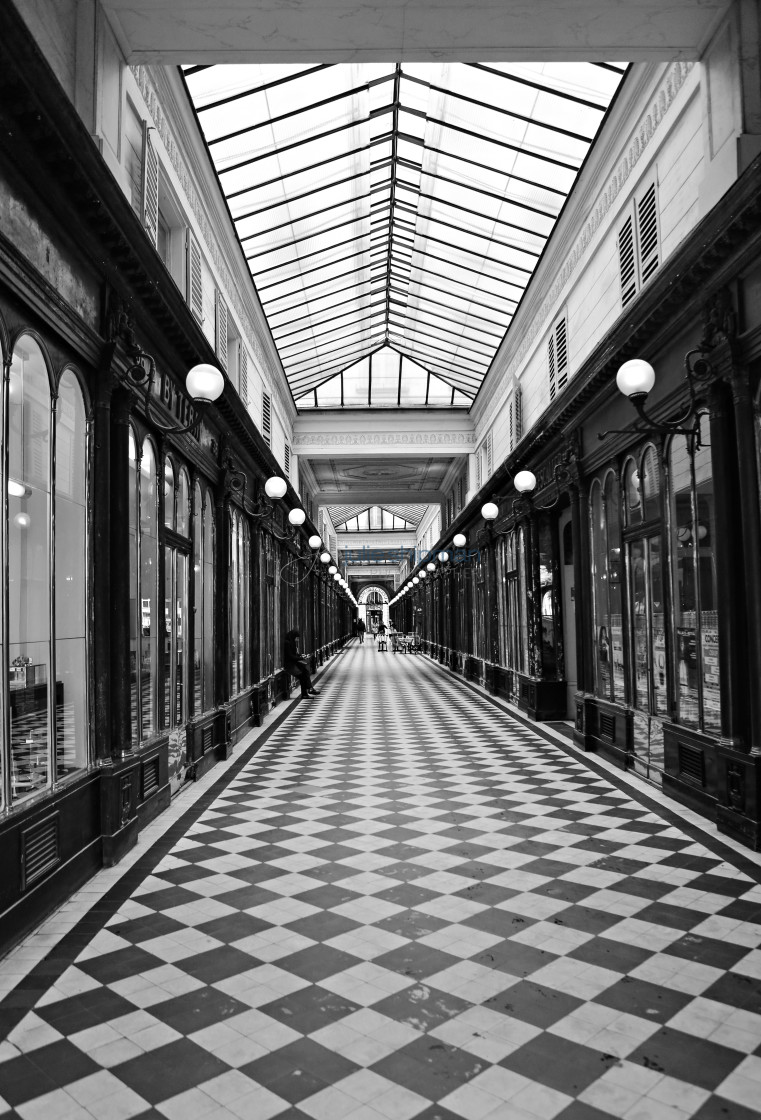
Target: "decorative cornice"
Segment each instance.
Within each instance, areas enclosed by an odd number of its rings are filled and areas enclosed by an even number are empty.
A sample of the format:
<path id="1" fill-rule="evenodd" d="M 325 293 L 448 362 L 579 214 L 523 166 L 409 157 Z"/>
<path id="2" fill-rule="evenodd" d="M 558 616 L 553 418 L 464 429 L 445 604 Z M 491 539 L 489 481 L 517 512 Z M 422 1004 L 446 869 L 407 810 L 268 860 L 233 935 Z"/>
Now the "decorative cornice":
<path id="1" fill-rule="evenodd" d="M 406 445 L 417 446 L 445 446 L 449 444 L 465 447 L 474 447 L 474 436 L 472 432 L 444 432 L 439 433 L 401 432 L 358 432 L 336 433 L 295 433 L 293 439 L 293 445 L 301 449 L 307 447 L 317 449 L 334 446 L 402 446 Z"/>
<path id="2" fill-rule="evenodd" d="M 568 282 L 587 252 L 596 234 L 635 168 L 645 153 L 691 71 L 696 64 L 692 61 L 676 61 L 666 74 L 648 110 L 641 115 L 639 128 L 630 143 L 628 150 L 609 177 L 604 188 L 597 193 L 595 205 L 564 262 L 555 273 L 553 283 L 537 309 L 531 311 L 528 322 L 517 349 L 501 371 L 496 368 L 497 354 L 493 373 L 487 379 L 485 398 L 480 410 L 482 415 L 486 416 L 486 407 L 502 387 L 498 404 L 488 410 L 490 419 L 503 407 L 521 367 L 539 334 L 546 332 L 552 315 Z M 494 379 L 494 388 L 489 392 L 488 382 Z"/>
<path id="3" fill-rule="evenodd" d="M 237 316 L 245 336 L 262 371 L 268 370 L 272 355 L 267 355 L 241 296 L 239 287 L 228 265 L 226 253 L 221 246 L 191 172 L 177 142 L 148 68 L 138 64 L 130 69 L 182 188 L 186 200 L 193 214 L 205 246 L 219 276 L 226 295 Z M 285 401 L 280 386 L 270 378 L 271 387 L 285 415 L 292 411 L 293 405 Z"/>

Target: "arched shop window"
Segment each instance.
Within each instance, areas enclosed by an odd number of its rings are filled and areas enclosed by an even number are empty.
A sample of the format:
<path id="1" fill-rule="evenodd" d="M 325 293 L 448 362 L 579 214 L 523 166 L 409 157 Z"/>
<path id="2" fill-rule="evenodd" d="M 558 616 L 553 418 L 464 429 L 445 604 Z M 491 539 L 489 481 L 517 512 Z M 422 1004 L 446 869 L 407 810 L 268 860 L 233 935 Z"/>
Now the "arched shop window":
<path id="1" fill-rule="evenodd" d="M 718 644 L 718 591 L 715 558 L 715 505 L 708 416 L 704 412 L 700 417 L 700 441 L 684 435 L 673 436 L 669 451 L 669 505 L 672 566 L 673 632 L 676 719 L 680 724 L 716 734 L 721 732 Z"/>
<path id="2" fill-rule="evenodd" d="M 33 337 L 24 334 L 14 347 L 7 388 L 7 464 L 7 569 L 4 573 L 8 643 L 3 670 L 8 681 L 8 705 L 2 720 L 3 804 L 11 804 L 45 789 L 85 767 L 89 760 L 87 673 L 87 418 L 81 390 L 74 371 L 66 370 L 61 379 L 60 398 L 54 402 L 47 366 L 41 347 Z"/>
<path id="3" fill-rule="evenodd" d="M 194 584 L 194 708 L 196 716 L 214 706 L 214 558 L 215 540 L 214 509 L 211 494 L 197 482 L 194 491 L 194 530 L 193 534 Z"/>
<path id="4" fill-rule="evenodd" d="M 601 698 L 622 703 L 625 698 L 625 673 L 622 606 L 622 585 L 623 571 L 621 545 L 621 524 L 618 481 L 613 471 L 608 471 L 603 478 L 595 480 L 590 492 L 595 630 L 594 640 L 595 692 Z"/>
<path id="5" fill-rule="evenodd" d="M 158 592 L 159 559 L 158 546 L 158 497 L 156 455 L 151 439 L 145 438 L 139 452 L 135 433 L 131 429 L 129 441 L 130 477 L 129 512 L 130 547 L 130 646 L 132 713 L 132 738 L 135 743 L 145 740 L 159 731 L 158 707 L 159 685 L 158 635 L 159 625 Z"/>
<path id="6" fill-rule="evenodd" d="M 250 639 L 249 624 L 250 594 L 250 535 L 248 523 L 244 515 L 237 509 L 230 509 L 230 580 L 229 599 L 231 678 L 231 695 L 239 693 L 251 683 Z"/>

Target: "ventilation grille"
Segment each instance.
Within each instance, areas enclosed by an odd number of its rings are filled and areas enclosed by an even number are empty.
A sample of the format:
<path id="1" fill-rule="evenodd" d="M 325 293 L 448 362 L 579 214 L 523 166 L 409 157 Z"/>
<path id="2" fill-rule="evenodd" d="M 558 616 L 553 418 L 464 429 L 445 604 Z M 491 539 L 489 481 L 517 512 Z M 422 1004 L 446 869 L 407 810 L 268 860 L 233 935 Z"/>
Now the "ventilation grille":
<path id="1" fill-rule="evenodd" d="M 158 230 L 159 165 L 157 156 L 150 139 L 147 123 L 144 121 L 143 198 L 143 224 L 154 246 L 157 246 Z"/>
<path id="2" fill-rule="evenodd" d="M 687 780 L 703 787 L 705 783 L 705 761 L 703 752 L 698 748 L 682 743 L 678 743 L 678 758 L 679 774 Z"/>
<path id="3" fill-rule="evenodd" d="M 244 345 L 241 342 L 240 353 L 240 379 L 239 390 L 240 396 L 244 404 L 248 407 L 248 356 Z"/>
<path id="4" fill-rule="evenodd" d="M 600 736 L 607 739 L 612 743 L 615 738 L 615 728 L 616 720 L 614 715 L 606 713 L 600 713 L 599 722 Z"/>
<path id="5" fill-rule="evenodd" d="M 620 232 L 618 243 L 622 306 L 626 306 L 635 296 L 637 289 L 633 225 L 632 218 L 628 217 Z"/>
<path id="6" fill-rule="evenodd" d="M 59 837 L 59 819 L 57 813 L 23 831 L 21 839 L 22 850 L 21 855 L 21 868 L 22 890 L 25 890 L 60 862 Z"/>
<path id="7" fill-rule="evenodd" d="M 265 392 L 262 393 L 262 434 L 267 444 L 271 446 L 271 397 Z"/>
<path id="8" fill-rule="evenodd" d="M 188 263 L 187 274 L 188 278 L 187 285 L 187 301 L 194 316 L 199 322 L 203 323 L 203 292 L 201 252 L 197 242 L 192 233 L 188 229 L 187 238 L 187 247 Z"/>
<path id="9" fill-rule="evenodd" d="M 659 261 L 657 212 L 655 184 L 652 184 L 640 201 L 637 206 L 639 248 L 641 279 L 641 283 L 645 283 L 658 267 Z"/>
<path id="10" fill-rule="evenodd" d="M 145 762 L 142 768 L 142 799 L 145 800 L 159 788 L 159 757 L 158 756 Z"/>
<path id="11" fill-rule="evenodd" d="M 219 291 L 216 292 L 216 352 L 224 369 L 227 370 L 228 366 L 228 309 L 226 304 Z"/>
<path id="12" fill-rule="evenodd" d="M 202 740 L 202 750 L 204 754 L 211 749 L 213 742 L 213 726 L 208 726 L 203 729 Z"/>

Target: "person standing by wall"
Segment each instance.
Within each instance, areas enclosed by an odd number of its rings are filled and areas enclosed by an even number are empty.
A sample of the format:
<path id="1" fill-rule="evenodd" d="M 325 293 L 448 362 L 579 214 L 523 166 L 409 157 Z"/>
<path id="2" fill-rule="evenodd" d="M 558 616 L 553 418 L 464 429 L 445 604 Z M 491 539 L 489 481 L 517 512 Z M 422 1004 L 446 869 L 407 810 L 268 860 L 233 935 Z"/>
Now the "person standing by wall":
<path id="1" fill-rule="evenodd" d="M 357 623 L 357 631 L 359 638 L 359 643 L 364 645 L 364 636 L 366 631 L 366 627 L 364 621 L 360 618 Z"/>
<path id="2" fill-rule="evenodd" d="M 284 647 L 284 667 L 287 673 L 298 678 L 301 688 L 301 699 L 310 699 L 319 695 L 319 691 L 313 688 L 308 664 L 306 659 L 299 649 L 300 632 L 297 628 L 286 633 Z"/>

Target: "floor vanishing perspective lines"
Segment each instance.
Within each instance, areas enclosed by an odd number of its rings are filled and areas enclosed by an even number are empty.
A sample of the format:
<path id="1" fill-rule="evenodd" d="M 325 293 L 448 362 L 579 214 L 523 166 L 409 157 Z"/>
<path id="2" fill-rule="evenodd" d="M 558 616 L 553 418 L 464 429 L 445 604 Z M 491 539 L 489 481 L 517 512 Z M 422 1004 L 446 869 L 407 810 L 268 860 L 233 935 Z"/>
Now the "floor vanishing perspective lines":
<path id="1" fill-rule="evenodd" d="M 759 866 L 681 826 L 674 804 L 664 812 L 504 713 L 423 658 L 380 653 L 370 641 L 343 653 L 325 679 L 319 699 L 297 703 L 254 753 L 244 754 L 112 888 L 0 1005 L 0 1120 L 124 1120 L 162 1116 L 178 1120 L 608 1120 L 746 1120 L 761 1116 L 761 891 Z"/>

